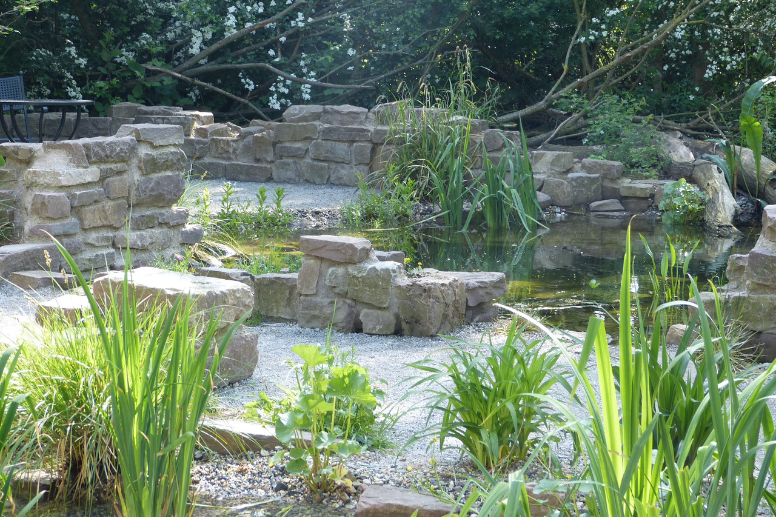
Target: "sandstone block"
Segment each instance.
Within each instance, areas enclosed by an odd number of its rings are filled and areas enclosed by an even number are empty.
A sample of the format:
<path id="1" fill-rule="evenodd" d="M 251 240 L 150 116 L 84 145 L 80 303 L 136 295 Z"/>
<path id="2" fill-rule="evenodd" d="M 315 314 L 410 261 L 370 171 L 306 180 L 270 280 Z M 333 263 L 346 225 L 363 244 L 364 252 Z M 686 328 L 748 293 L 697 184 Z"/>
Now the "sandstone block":
<path id="1" fill-rule="evenodd" d="M 498 310 L 491 302 L 485 302 L 472 307 L 468 306 L 466 307 L 465 318 L 466 323 L 470 324 L 473 323 L 484 323 L 494 321 L 498 316 Z"/>
<path id="2" fill-rule="evenodd" d="M 138 105 L 135 116 L 173 116 L 180 115 L 183 111 L 182 107 L 172 106 L 154 106 Z"/>
<path id="3" fill-rule="evenodd" d="M 82 228 L 86 229 L 104 226 L 112 227 L 116 228 L 124 225 L 126 220 L 128 206 L 126 200 L 118 200 L 80 208 L 75 211 L 80 220 Z"/>
<path id="4" fill-rule="evenodd" d="M 106 198 L 106 192 L 101 188 L 73 192 L 71 192 L 69 202 L 71 206 L 76 207 L 83 206 L 104 201 Z"/>
<path id="5" fill-rule="evenodd" d="M 189 216 L 189 209 L 182 207 L 174 207 L 168 210 L 162 210 L 158 212 L 159 223 L 173 226 L 180 226 L 186 224 Z"/>
<path id="6" fill-rule="evenodd" d="M 42 269 L 46 270 L 57 271 L 61 268 L 62 257 L 55 245 L 52 243 L 29 243 L 25 244 L 19 244 L 0 246 L 0 277 L 8 278 L 12 272 L 21 271 Z M 51 264 L 47 264 L 46 255 L 47 253 Z"/>
<path id="7" fill-rule="evenodd" d="M 574 193 L 569 183 L 560 179 L 548 177 L 543 180 L 542 192 L 550 196 L 552 200 L 552 203 L 560 207 L 566 207 L 573 206 L 574 202 Z"/>
<path id="8" fill-rule="evenodd" d="M 10 275 L 10 282 L 18 287 L 25 289 L 39 289 L 47 287 L 53 287 L 67 288 L 77 285 L 76 276 L 58 271 L 32 270 L 30 271 L 21 271 L 15 272 Z"/>
<path id="9" fill-rule="evenodd" d="M 181 244 L 186 244 L 191 245 L 196 244 L 202 241 L 204 237 L 204 230 L 201 224 L 189 224 L 180 229 L 180 234 L 179 238 Z"/>
<path id="10" fill-rule="evenodd" d="M 253 309 L 253 293 L 249 287 L 239 282 L 208 277 L 204 277 L 147 267 L 133 269 L 129 274 L 129 283 L 134 292 L 139 309 L 145 310 L 159 303 L 173 303 L 180 295 L 191 297 L 193 319 L 200 322 L 207 321 L 213 308 L 217 314 L 222 313 L 219 328 L 228 327 Z M 115 271 L 95 280 L 93 287 L 93 293 L 100 303 L 105 303 L 111 288 L 119 297 L 124 277 L 124 271 Z"/>
<path id="11" fill-rule="evenodd" d="M 359 166 L 332 164 L 329 169 L 330 171 L 329 183 L 335 185 L 354 186 L 358 185 L 359 179 L 361 177 L 366 177 L 369 173 L 369 166 Z"/>
<path id="12" fill-rule="evenodd" d="M 113 118 L 113 117 L 126 118 L 130 118 L 134 119 L 135 115 L 136 117 L 138 108 L 142 106 L 141 104 L 129 102 L 123 102 L 121 103 L 114 104 L 108 107 L 107 116 Z"/>
<path id="13" fill-rule="evenodd" d="M 214 159 L 231 161 L 236 159 L 240 147 L 241 141 L 236 138 L 230 138 L 214 137 L 209 139 L 209 156 Z"/>
<path id="14" fill-rule="evenodd" d="M 65 187 L 86 184 L 100 180 L 100 169 L 95 167 L 78 169 L 68 168 L 46 169 L 29 168 L 25 171 L 24 176 L 25 183 L 29 187 Z"/>
<path id="15" fill-rule="evenodd" d="M 223 177 L 230 181 L 266 182 L 271 178 L 273 170 L 269 164 L 243 163 L 235 162 L 237 163 L 225 163 L 223 170 Z"/>
<path id="16" fill-rule="evenodd" d="M 52 219 L 58 219 L 70 216 L 70 202 L 65 194 L 59 193 L 35 193 L 32 198 L 31 207 L 32 213 L 37 216 Z"/>
<path id="17" fill-rule="evenodd" d="M 572 173 L 567 175 L 567 180 L 574 194 L 574 204 L 579 206 L 588 204 L 602 199 L 602 193 L 601 176 L 597 175 L 582 173 Z"/>
<path id="18" fill-rule="evenodd" d="M 128 248 L 140 250 L 159 249 L 163 249 L 169 247 L 172 243 L 171 236 L 169 230 L 163 229 L 148 229 L 146 230 L 129 232 L 129 235 L 123 231 L 117 232 L 114 237 L 114 247 L 122 249 Z"/>
<path id="19" fill-rule="evenodd" d="M 437 498 L 430 494 L 424 494 L 418 493 L 411 489 L 384 485 L 369 485 L 366 490 L 361 496 L 355 512 L 355 517 L 380 517 L 397 516 L 408 517 L 417 511 L 417 517 L 443 517 L 452 513 L 454 509 L 453 506 L 441 503 Z"/>
<path id="20" fill-rule="evenodd" d="M 351 145 L 343 143 L 330 141 L 316 141 L 311 143 L 309 152 L 311 158 L 315 160 L 326 161 L 341 163 L 350 163 L 351 159 Z"/>
<path id="21" fill-rule="evenodd" d="M 314 295 L 317 291 L 317 285 L 321 267 L 321 260 L 317 257 L 303 257 L 302 265 L 298 273 L 297 280 L 297 292 L 301 295 Z"/>
<path id="22" fill-rule="evenodd" d="M 120 127 L 115 136 L 117 137 L 132 136 L 138 141 L 148 142 L 154 146 L 181 145 L 184 143 L 184 128 L 178 125 L 137 124 L 128 124 Z"/>
<path id="23" fill-rule="evenodd" d="M 292 105 L 284 112 L 283 117 L 284 122 L 291 123 L 319 122 L 323 111 L 323 106 L 319 105 Z"/>
<path id="24" fill-rule="evenodd" d="M 365 124 L 368 111 L 367 109 L 349 105 L 341 105 L 337 106 L 324 106 L 320 119 L 323 124 L 343 126 L 357 126 Z"/>
<path id="25" fill-rule="evenodd" d="M 0 156 L 24 163 L 31 161 L 36 151 L 42 148 L 42 144 L 20 143 L 13 143 L 10 142 L 6 143 L 0 144 Z"/>
<path id="26" fill-rule="evenodd" d="M 553 151 L 534 151 L 531 159 L 532 169 L 535 174 L 551 175 L 555 175 L 563 173 L 567 171 L 573 167 L 573 153 L 569 152 Z"/>
<path id="27" fill-rule="evenodd" d="M 300 179 L 309 183 L 321 185 L 326 184 L 329 179 L 330 171 L 330 167 L 327 163 L 309 161 L 299 162 Z"/>
<path id="28" fill-rule="evenodd" d="M 129 182 L 127 176 L 123 176 L 119 177 L 108 178 L 104 183 L 104 192 L 108 199 L 124 198 L 129 195 Z"/>
<path id="29" fill-rule="evenodd" d="M 263 130 L 253 136 L 253 147 L 256 161 L 268 162 L 272 162 L 275 160 L 273 147 L 274 137 L 274 132 L 269 130 Z"/>
<path id="30" fill-rule="evenodd" d="M 113 163 L 115 164 L 100 165 L 99 169 L 100 175 L 100 179 L 103 179 L 111 177 L 127 172 L 129 168 L 128 164 L 124 163 Z"/>
<path id="31" fill-rule="evenodd" d="M 252 377 L 258 362 L 258 333 L 238 329 L 231 337 L 227 345 L 217 372 L 216 387 L 223 387 L 248 378 Z M 211 344 L 211 351 L 221 339 L 216 336 L 215 342 Z M 207 361 L 209 367 L 211 361 Z"/>
<path id="32" fill-rule="evenodd" d="M 62 153 L 66 154 L 68 162 L 76 167 L 80 168 L 89 166 L 89 164 L 84 147 L 77 141 L 44 141 L 42 145 L 44 153 Z"/>
<path id="33" fill-rule="evenodd" d="M 626 197 L 649 198 L 654 196 L 655 191 L 655 187 L 653 184 L 645 183 L 629 183 L 621 186 L 620 189 L 620 194 L 622 197 Z"/>
<path id="34" fill-rule="evenodd" d="M 333 292 L 339 295 L 344 296 L 348 294 L 349 280 L 349 276 L 347 268 L 343 266 L 331 267 L 326 273 L 325 284 L 331 288 Z"/>
<path id="35" fill-rule="evenodd" d="M 77 265 L 82 271 L 99 270 L 105 270 L 112 267 L 116 264 L 116 253 L 114 249 L 110 248 L 105 248 L 107 249 L 92 250 L 82 253 L 75 257 Z M 69 267 L 67 264 L 63 264 L 64 268 L 69 271 Z"/>
<path id="36" fill-rule="evenodd" d="M 543 210 L 547 208 L 552 205 L 552 197 L 547 194 L 543 192 L 536 192 L 537 198 L 538 204 L 539 202 L 539 207 Z"/>
<path id="37" fill-rule="evenodd" d="M 625 210 L 633 214 L 642 213 L 647 211 L 651 207 L 652 203 L 651 199 L 647 198 L 639 197 L 624 197 L 620 200 Z"/>
<path id="38" fill-rule="evenodd" d="M 97 233 L 81 237 L 83 242 L 91 246 L 103 248 L 112 245 L 114 236 L 114 233 Z"/>
<path id="39" fill-rule="evenodd" d="M 75 325 L 91 312 L 91 310 L 88 299 L 85 295 L 71 294 L 66 294 L 52 300 L 39 304 L 36 310 L 36 321 L 41 324 L 47 320 L 63 320 Z"/>
<path id="40" fill-rule="evenodd" d="M 396 331 L 396 315 L 392 312 L 388 310 L 383 310 L 363 309 L 360 314 L 360 318 L 362 325 L 363 332 L 368 334 L 377 335 L 393 335 Z"/>
<path id="41" fill-rule="evenodd" d="M 300 237 L 300 249 L 303 254 L 327 259 L 337 262 L 356 264 L 365 260 L 369 257 L 372 246 L 368 239 L 344 236 L 324 235 L 308 235 Z"/>
<path id="42" fill-rule="evenodd" d="M 746 263 L 747 274 L 750 279 L 758 284 L 770 286 L 776 286 L 776 251 L 762 247 L 755 247 L 748 255 Z"/>
<path id="43" fill-rule="evenodd" d="M 185 170 L 187 165 L 187 158 L 184 152 L 179 149 L 173 148 L 161 150 L 154 152 L 148 152 L 142 153 L 141 158 L 142 168 L 143 174 L 155 174 L 165 172 L 181 172 Z"/>
<path id="44" fill-rule="evenodd" d="M 306 123 L 294 124 L 280 123 L 273 126 L 274 135 L 277 142 L 298 141 L 314 139 L 318 137 L 319 124 L 315 123 Z"/>
<path id="45" fill-rule="evenodd" d="M 672 346 L 679 346 L 682 340 L 684 334 L 688 327 L 687 325 L 680 324 L 676 324 L 669 327 L 667 332 L 665 340 L 667 345 Z"/>
<path id="46" fill-rule="evenodd" d="M 194 125 L 196 121 L 194 117 L 187 116 L 182 114 L 177 115 L 157 116 L 151 116 L 139 115 L 134 119 L 134 124 L 171 125 L 178 126 L 182 128 L 184 136 L 191 136 Z"/>
<path id="47" fill-rule="evenodd" d="M 617 179 L 621 177 L 624 170 L 624 166 L 621 162 L 606 160 L 600 160 L 587 158 L 582 160 L 581 165 L 582 171 L 588 174 L 596 174 L 606 179 Z"/>
<path id="48" fill-rule="evenodd" d="M 504 273 L 494 272 L 446 272 L 440 271 L 433 274 L 436 276 L 457 278 L 463 282 L 466 290 L 466 300 L 467 306 L 471 307 L 476 306 L 482 303 L 490 303 L 505 294 L 507 290 L 506 277 Z"/>
<path id="49" fill-rule="evenodd" d="M 348 289 L 347 294 L 348 298 L 383 308 L 387 308 L 391 300 L 393 283 L 396 279 L 404 277 L 404 266 L 395 262 L 378 262 L 370 264 L 359 264 L 348 267 Z"/>
<path id="50" fill-rule="evenodd" d="M 275 152 L 278 158 L 292 157 L 293 158 L 303 158 L 307 153 L 309 147 L 309 143 L 278 143 L 275 148 Z"/>
<path id="51" fill-rule="evenodd" d="M 371 130 L 367 127 L 345 126 L 323 126 L 320 131 L 320 138 L 323 140 L 327 140 L 351 142 L 360 141 L 371 141 Z"/>
<path id="52" fill-rule="evenodd" d="M 625 211 L 623 206 L 618 199 L 608 199 L 606 200 L 598 201 L 591 203 L 589 208 L 590 212 L 621 212 Z"/>
<path id="53" fill-rule="evenodd" d="M 180 148 L 184 153 L 188 160 L 200 159 L 208 156 L 209 150 L 209 140 L 202 138 L 190 138 L 186 137 L 184 143 Z"/>
<path id="54" fill-rule="evenodd" d="M 372 149 L 373 145 L 370 143 L 356 143 L 353 147 L 353 163 L 357 165 L 364 164 L 371 164 Z"/>
<path id="55" fill-rule="evenodd" d="M 273 181 L 281 183 L 299 183 L 301 177 L 297 160 L 279 160 L 272 165 L 272 177 Z"/>
<path id="56" fill-rule="evenodd" d="M 390 261 L 399 263 L 404 265 L 405 253 L 400 251 L 379 251 L 375 250 L 375 255 L 378 260 L 383 261 Z"/>
<path id="57" fill-rule="evenodd" d="M 204 418 L 202 424 L 201 440 L 210 450 L 219 454 L 237 455 L 245 453 L 246 451 L 257 452 L 264 450 L 272 450 L 276 447 L 284 445 L 276 438 L 274 427 L 266 426 L 256 422 L 250 422 L 240 419 L 216 419 Z"/>
<path id="58" fill-rule="evenodd" d="M 139 178 L 133 193 L 133 205 L 138 206 L 170 206 L 176 203 L 185 190 L 185 181 L 182 174 L 170 173 L 144 177 Z"/>
<path id="59" fill-rule="evenodd" d="M 74 218 L 71 218 L 65 221 L 50 223 L 35 224 L 26 229 L 26 233 L 28 236 L 45 237 L 47 233 L 56 237 L 63 235 L 74 235 L 80 231 L 80 225 L 78 219 Z"/>
<path id="60" fill-rule="evenodd" d="M 197 126 L 194 130 L 194 137 L 201 139 L 208 139 L 217 137 L 226 138 L 235 138 L 239 136 L 239 132 L 235 130 L 234 126 L 225 124 L 218 123 L 216 124 L 212 124 Z"/>
<path id="61" fill-rule="evenodd" d="M 268 274 L 256 276 L 254 280 L 255 302 L 255 311 L 261 315 L 262 321 L 296 322 L 297 318 L 296 306 L 297 300 L 297 273 L 289 273 L 287 274 Z"/>
<path id="62" fill-rule="evenodd" d="M 196 270 L 193 274 L 196 276 L 203 276 L 228 280 L 231 280 L 243 283 L 253 289 L 253 275 L 246 271 L 234 268 L 218 267 L 204 267 Z"/>
<path id="63" fill-rule="evenodd" d="M 769 205 L 764 208 L 762 222 L 762 238 L 771 242 L 776 242 L 776 205 Z"/>
<path id="64" fill-rule="evenodd" d="M 80 139 L 78 141 L 83 147 L 89 162 L 91 163 L 110 162 L 129 162 L 137 148 L 137 141 L 131 137 L 116 138 L 110 137 L 101 137 L 99 138 Z"/>
<path id="65" fill-rule="evenodd" d="M 356 315 L 355 303 L 351 300 L 341 299 L 320 298 L 312 296 L 299 296 L 297 310 L 297 321 L 299 326 L 305 328 L 326 328 L 330 323 L 335 330 L 343 332 L 354 332 Z"/>
<path id="66" fill-rule="evenodd" d="M 394 290 L 398 303 L 398 308 L 402 334 L 423 337 L 446 333 L 463 324 L 465 320 L 466 294 L 464 283 L 457 278 L 436 276 L 400 279 L 394 286 Z"/>

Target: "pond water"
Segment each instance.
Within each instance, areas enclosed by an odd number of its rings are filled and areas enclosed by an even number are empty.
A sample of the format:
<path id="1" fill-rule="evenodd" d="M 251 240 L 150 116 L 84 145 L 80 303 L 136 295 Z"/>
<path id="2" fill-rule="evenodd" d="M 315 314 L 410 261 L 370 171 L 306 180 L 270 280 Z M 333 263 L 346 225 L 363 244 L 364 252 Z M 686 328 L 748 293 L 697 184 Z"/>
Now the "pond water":
<path id="1" fill-rule="evenodd" d="M 450 232 L 443 229 L 406 229 L 361 231 L 347 230 L 327 230 L 321 233 L 362 236 L 371 240 L 376 249 L 406 251 L 413 267 L 420 261 L 424 267 L 456 271 L 498 271 L 506 274 L 509 290 L 500 302 L 540 316 L 550 324 L 566 330 L 584 331 L 591 314 L 616 313 L 627 231 L 628 220 L 599 218 L 571 215 L 548 223 L 547 227 L 530 236 L 520 232 Z M 708 279 L 719 285 L 726 283 L 725 272 L 728 257 L 732 254 L 746 253 L 754 247 L 760 229 L 753 229 L 742 240 L 723 239 L 691 227 L 668 228 L 653 219 L 634 219 L 632 224 L 633 282 L 638 285 L 642 306 L 648 306 L 652 300 L 652 286 L 649 274 L 654 267 L 640 236 L 644 238 L 654 254 L 658 269 L 669 238 L 676 249 L 679 260 L 694 249 L 688 271 L 706 291 Z M 282 238 L 276 244 L 284 251 L 298 253 L 299 233 Z"/>

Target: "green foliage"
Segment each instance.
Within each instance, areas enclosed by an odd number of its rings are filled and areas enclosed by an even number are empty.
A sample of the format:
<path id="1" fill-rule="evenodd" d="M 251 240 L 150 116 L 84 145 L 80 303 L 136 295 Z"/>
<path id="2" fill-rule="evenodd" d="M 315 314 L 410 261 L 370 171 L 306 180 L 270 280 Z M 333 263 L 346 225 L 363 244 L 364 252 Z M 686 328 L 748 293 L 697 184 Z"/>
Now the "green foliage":
<path id="1" fill-rule="evenodd" d="M 24 454 L 34 443 L 31 434 L 34 426 L 26 426 L 12 434 L 12 430 L 17 423 L 17 413 L 22 405 L 27 402 L 28 393 L 15 394 L 11 388 L 12 376 L 16 368 L 22 349 L 18 347 L 9 347 L 0 354 L 0 514 L 4 514 L 9 502 L 15 511 L 15 505 L 12 499 L 11 488 L 11 482 Z M 20 516 L 26 515 L 45 493 L 38 493 L 29 503 L 14 514 Z"/>
<path id="2" fill-rule="evenodd" d="M 703 158 L 708 160 L 717 165 L 723 173 L 730 188 L 733 193 L 737 192 L 739 171 L 742 169 L 741 156 L 739 150 L 735 145 L 731 145 L 726 139 L 709 139 L 708 141 L 719 145 L 725 156 L 724 160 L 717 155 L 704 154 Z"/>
<path id="3" fill-rule="evenodd" d="M 663 197 L 659 205 L 659 209 L 663 212 L 663 221 L 670 225 L 703 225 L 705 205 L 709 198 L 696 187 L 686 182 L 684 178 L 681 179 L 675 182 L 665 185 Z"/>
<path id="4" fill-rule="evenodd" d="M 743 138 L 748 146 L 752 151 L 755 164 L 756 174 L 756 181 L 754 197 L 759 197 L 759 192 L 761 180 L 761 165 L 763 149 L 764 130 L 760 121 L 755 117 L 754 108 L 754 103 L 761 95 L 762 89 L 767 85 L 776 82 L 776 76 L 769 76 L 753 84 L 747 91 L 742 101 L 740 119 L 740 128 Z"/>
<path id="5" fill-rule="evenodd" d="M 108 308 L 104 316 L 74 260 L 60 243 L 55 241 L 57 247 L 67 261 L 89 301 L 107 364 L 106 374 L 109 384 L 111 421 L 110 431 L 117 451 L 121 484 L 119 495 L 123 515 L 181 516 L 191 514 L 188 500 L 194 447 L 199 431 L 199 422 L 215 382 L 214 378 L 227 344 L 234 330 L 243 321 L 238 321 L 217 341 L 210 364 L 208 358 L 220 318 L 212 311 L 200 336 L 198 325 L 191 325 L 192 300 L 179 297 L 169 309 L 165 304 L 147 309 L 142 314 L 129 284 L 127 268 L 120 292 L 111 292 Z M 203 345 L 195 351 L 198 338 Z M 132 262 L 128 254 L 127 265 Z"/>
<path id="6" fill-rule="evenodd" d="M 4 191 L 1 189 L 3 184 L 0 184 L 0 243 L 1 243 L 11 240 L 14 232 L 14 227 L 13 222 L 10 221 L 8 215 L 10 215 L 13 208 L 13 199 L 5 197 Z"/>
<path id="7" fill-rule="evenodd" d="M 660 260 L 660 268 L 658 269 L 655 256 L 645 238 L 640 236 L 646 251 L 652 262 L 652 269 L 649 273 L 654 295 L 650 312 L 655 312 L 660 304 L 686 299 L 690 295 L 687 275 L 694 251 L 699 246 L 699 241 L 695 242 L 689 251 L 676 247 L 669 235 Z M 672 323 L 679 323 L 677 311 L 667 311 L 673 316 L 671 320 Z"/>
<path id="8" fill-rule="evenodd" d="M 429 436 L 437 436 L 442 450 L 448 438 L 458 439 L 461 448 L 486 469 L 493 470 L 507 467 L 513 459 L 526 459 L 550 424 L 560 424 L 559 414 L 550 410 L 551 405 L 537 400 L 534 395 L 545 395 L 556 382 L 557 377 L 553 375 L 559 356 L 558 350 L 542 351 L 543 340 L 528 342 L 516 322 L 512 322 L 504 346 L 493 345 L 464 344 L 476 348 L 473 353 L 466 350 L 459 344 L 445 349 L 450 355 L 449 359 L 440 361 L 429 358 L 409 365 L 426 375 L 414 378 L 411 388 L 427 396 L 424 407 L 430 410 L 427 421 L 427 429 L 415 435 L 410 443 Z M 432 415 L 437 412 L 442 413 L 442 422 L 438 425 L 428 425 Z"/>
<path id="9" fill-rule="evenodd" d="M 261 250 L 254 248 L 250 254 L 241 259 L 236 262 L 235 266 L 248 272 L 256 276 L 268 273 L 278 273 L 283 269 L 288 268 L 290 273 L 297 272 L 301 268 L 302 260 L 301 254 L 295 253 L 283 252 L 278 246 L 264 243 Z"/>
<path id="10" fill-rule="evenodd" d="M 33 426 L 40 436 L 39 447 L 31 451 L 26 461 L 37 468 L 52 468 L 57 470 L 62 480 L 55 498 L 85 501 L 87 505 L 110 497 L 114 492 L 118 467 L 115 446 L 110 430 L 110 397 L 109 380 L 107 376 L 108 362 L 98 328 L 93 317 L 85 317 L 75 327 L 69 319 L 52 315 L 44 320 L 41 329 L 35 333 L 31 342 L 25 346 L 21 362 L 22 368 L 18 378 L 20 390 L 29 393 L 36 404 L 36 412 L 20 422 L 21 427 Z"/>
<path id="11" fill-rule="evenodd" d="M 396 172 L 395 164 L 389 164 L 386 172 L 387 178 L 386 183 L 380 191 L 371 188 L 363 177 L 359 177 L 359 196 L 355 202 L 344 202 L 341 207 L 341 214 L 343 222 L 346 226 L 359 228 L 366 226 L 376 228 L 388 228 L 407 223 L 412 221 L 415 195 L 415 181 L 407 178 L 401 180 Z"/>
<path id="12" fill-rule="evenodd" d="M 286 468 L 289 473 L 301 475 L 309 489 L 315 492 L 329 492 L 340 486 L 351 486 L 346 463 L 349 457 L 366 450 L 366 446 L 358 441 L 354 435 L 356 424 L 366 427 L 374 424 L 374 411 L 382 394 L 374 390 L 365 369 L 351 360 L 336 365 L 338 352 L 331 345 L 331 328 L 324 346 L 308 345 L 297 345 L 291 350 L 302 359 L 303 363 L 296 367 L 297 381 L 296 390 L 291 396 L 287 411 L 276 416 L 274 422 L 277 438 L 291 449 L 287 452 L 282 450 L 276 454 L 272 461 L 282 461 L 287 454 Z M 304 438 L 303 433 L 310 433 L 309 443 Z"/>
<path id="13" fill-rule="evenodd" d="M 228 181 L 223 183 L 224 192 L 220 208 L 215 217 L 215 226 L 217 230 L 231 237 L 242 236 L 251 237 L 257 235 L 259 231 L 276 231 L 284 229 L 291 221 L 293 217 L 290 212 L 281 207 L 285 194 L 285 189 L 280 187 L 275 188 L 272 208 L 267 205 L 267 192 L 265 187 L 260 187 L 256 196 L 258 204 L 252 209 L 252 202 L 248 200 L 243 202 L 232 198 L 237 194 L 234 185 Z M 202 204 L 202 211 L 209 202 L 203 199 Z"/>
<path id="14" fill-rule="evenodd" d="M 645 107 L 645 100 L 634 98 L 628 95 L 621 96 L 610 94 L 601 95 L 591 106 L 584 97 L 578 94 L 572 94 L 555 103 L 561 109 L 575 112 L 587 108 L 590 122 L 586 138 L 582 141 L 587 145 L 602 145 L 604 149 L 596 158 L 619 161 L 624 164 L 628 174 L 651 177 L 657 177 L 657 172 L 666 165 L 664 157 L 658 146 L 659 133 L 646 118 L 641 122 L 635 122 L 634 117 Z"/>

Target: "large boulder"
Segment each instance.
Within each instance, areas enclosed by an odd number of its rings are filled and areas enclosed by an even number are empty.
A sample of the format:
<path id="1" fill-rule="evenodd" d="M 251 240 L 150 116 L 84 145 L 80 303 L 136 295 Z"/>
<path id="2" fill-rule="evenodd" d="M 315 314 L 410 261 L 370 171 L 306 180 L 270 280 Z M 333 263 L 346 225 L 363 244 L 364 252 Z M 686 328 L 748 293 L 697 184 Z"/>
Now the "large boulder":
<path id="1" fill-rule="evenodd" d="M 141 311 L 162 304 L 172 304 L 181 294 L 190 297 L 192 305 L 192 316 L 193 322 L 201 325 L 208 320 L 213 310 L 216 316 L 220 315 L 219 328 L 227 327 L 252 311 L 254 302 L 251 288 L 239 282 L 215 278 L 197 276 L 149 267 L 141 267 L 128 272 L 128 281 L 134 292 L 135 298 Z M 93 294 L 102 305 L 108 304 L 112 291 L 116 297 L 120 296 L 124 279 L 124 271 L 113 271 L 95 281 L 93 285 Z"/>
<path id="2" fill-rule="evenodd" d="M 697 160 L 694 165 L 692 176 L 692 180 L 709 199 L 706 205 L 704 213 L 704 223 L 707 229 L 725 236 L 742 235 L 732 224 L 738 210 L 738 206 L 728 187 L 726 180 L 722 172 L 712 163 L 704 160 Z"/>
<path id="3" fill-rule="evenodd" d="M 685 144 L 681 139 L 669 134 L 663 133 L 659 139 L 660 147 L 663 153 L 669 160 L 668 171 L 671 176 L 676 179 L 683 178 L 688 178 L 692 173 L 695 157 L 693 153 Z"/>
<path id="4" fill-rule="evenodd" d="M 422 276 L 424 277 L 400 279 L 394 286 L 394 290 L 398 303 L 398 309 L 402 334 L 424 337 L 446 333 L 463 324 L 465 320 L 466 300 L 466 291 L 464 283 L 459 278 L 436 276 Z"/>
<path id="5" fill-rule="evenodd" d="M 776 163 L 764 156 L 761 159 L 761 164 L 759 180 L 758 197 L 765 199 L 770 204 L 776 204 L 776 180 L 771 179 L 776 173 Z M 745 189 L 747 185 L 752 195 L 755 195 L 755 187 L 757 184 L 757 176 L 753 152 L 747 148 L 743 149 L 739 148 L 741 156 L 742 169 L 744 178 L 739 178 L 738 185 L 738 189 Z"/>
<path id="6" fill-rule="evenodd" d="M 255 311 L 261 315 L 262 321 L 296 322 L 297 318 L 297 285 L 298 273 L 291 273 L 287 274 L 266 274 L 257 276 L 254 280 L 255 302 Z"/>
<path id="7" fill-rule="evenodd" d="M 532 169 L 535 174 L 546 175 L 555 175 L 564 173 L 573 167 L 574 154 L 570 152 L 554 151 L 533 151 L 531 158 Z"/>

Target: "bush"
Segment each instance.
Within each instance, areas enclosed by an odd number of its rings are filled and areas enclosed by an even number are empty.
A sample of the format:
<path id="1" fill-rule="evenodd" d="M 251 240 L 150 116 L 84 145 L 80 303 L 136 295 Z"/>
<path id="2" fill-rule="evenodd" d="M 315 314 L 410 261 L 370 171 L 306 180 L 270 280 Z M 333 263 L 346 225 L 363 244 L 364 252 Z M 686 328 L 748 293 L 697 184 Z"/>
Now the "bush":
<path id="1" fill-rule="evenodd" d="M 411 394 L 423 393 L 427 397 L 423 407 L 430 410 L 426 424 L 436 412 L 442 413 L 442 424 L 431 426 L 414 436 L 410 443 L 429 436 L 438 437 L 440 448 L 444 449 L 446 440 L 451 437 L 460 441 L 462 447 L 475 461 L 488 470 L 506 466 L 514 459 L 525 459 L 550 424 L 560 424 L 559 414 L 551 410 L 550 404 L 537 400 L 536 395 L 544 395 L 551 389 L 561 371 L 554 371 L 560 355 L 557 350 L 542 351 L 543 340 L 527 342 L 515 319 L 511 325 L 504 345 L 459 343 L 476 348 L 473 353 L 456 346 L 444 348 L 450 355 L 449 359 L 438 361 L 430 358 L 408 365 L 427 374 L 413 379 Z"/>
<path id="2" fill-rule="evenodd" d="M 707 196 L 701 192 L 698 188 L 688 183 L 683 178 L 673 183 L 667 184 L 664 188 L 664 192 L 663 197 L 659 205 L 659 209 L 663 212 L 663 221 L 670 225 L 675 224 L 702 225 L 704 218 L 705 203 L 709 200 Z"/>

